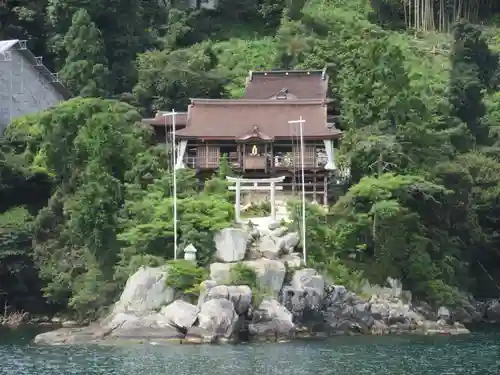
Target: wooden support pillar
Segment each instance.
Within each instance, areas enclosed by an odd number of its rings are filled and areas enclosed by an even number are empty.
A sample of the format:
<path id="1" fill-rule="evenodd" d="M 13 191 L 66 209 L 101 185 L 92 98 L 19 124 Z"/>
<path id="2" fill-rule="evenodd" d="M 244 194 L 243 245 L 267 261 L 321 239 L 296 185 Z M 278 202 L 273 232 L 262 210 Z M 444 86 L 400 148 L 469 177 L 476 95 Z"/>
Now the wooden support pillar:
<path id="1" fill-rule="evenodd" d="M 240 186 L 241 188 L 241 183 L 239 179 L 238 179 L 234 182 L 236 182 L 236 188 L 235 207 L 235 218 L 236 222 L 239 222 L 240 218 L 241 204 L 241 191 Z"/>

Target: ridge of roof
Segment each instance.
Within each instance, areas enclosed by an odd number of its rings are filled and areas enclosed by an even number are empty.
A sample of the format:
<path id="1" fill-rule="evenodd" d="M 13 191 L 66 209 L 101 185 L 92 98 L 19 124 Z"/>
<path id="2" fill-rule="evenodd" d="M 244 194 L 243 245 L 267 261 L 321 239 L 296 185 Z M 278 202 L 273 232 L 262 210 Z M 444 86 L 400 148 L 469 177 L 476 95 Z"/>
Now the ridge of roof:
<path id="1" fill-rule="evenodd" d="M 261 105 L 266 106 L 289 105 L 320 105 L 328 103 L 325 99 L 284 99 L 280 100 L 260 99 L 215 99 L 195 98 L 191 98 L 191 105 L 199 104 L 232 105 Z"/>
<path id="2" fill-rule="evenodd" d="M 290 76 L 313 75 L 321 75 L 322 80 L 326 79 L 327 74 L 326 73 L 326 67 L 322 69 L 315 69 L 293 70 L 249 70 L 248 80 L 251 82 L 254 76 Z"/>
<path id="3" fill-rule="evenodd" d="M 54 73 L 49 70 L 42 62 L 42 57 L 35 56 L 26 46 L 27 42 L 26 40 L 14 39 L 8 40 L 0 40 L 0 54 L 3 54 L 5 59 L 6 59 L 9 51 L 17 46 L 16 50 L 23 55 L 23 57 L 27 59 L 37 71 L 39 71 L 49 82 L 61 95 L 66 100 L 71 98 L 72 96 L 68 89 L 61 82 L 58 77 L 58 73 Z M 3 61 L 9 61 L 8 59 Z"/>

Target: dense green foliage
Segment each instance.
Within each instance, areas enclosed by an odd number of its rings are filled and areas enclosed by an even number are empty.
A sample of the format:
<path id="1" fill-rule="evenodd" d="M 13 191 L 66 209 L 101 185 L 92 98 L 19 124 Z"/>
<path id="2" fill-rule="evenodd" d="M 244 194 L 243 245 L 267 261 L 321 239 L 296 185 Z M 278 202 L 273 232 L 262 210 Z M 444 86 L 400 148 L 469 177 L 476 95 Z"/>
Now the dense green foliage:
<path id="1" fill-rule="evenodd" d="M 2 36 L 29 39 L 29 47 L 62 76 L 71 92 L 79 97 L 38 114 L 16 119 L 8 128 L 0 145 L 0 302 L 18 310 L 43 311 L 61 309 L 91 318 L 112 301 L 128 276 L 142 265 L 162 265 L 173 257 L 172 175 L 171 150 L 153 145 L 151 133 L 136 124 L 140 117 L 166 107 L 184 111 L 191 97 L 239 97 L 250 68 L 328 68 L 330 94 L 341 113 L 338 126 L 346 132 L 338 160 L 352 172 L 351 187 L 328 211 L 310 205 L 307 217 L 309 261 L 322 266 L 334 281 L 357 288 L 364 278 L 376 283 L 397 276 L 416 296 L 437 304 L 451 304 L 458 289 L 483 297 L 500 295 L 500 242 L 498 222 L 500 215 L 500 103 L 498 55 L 500 40 L 494 13 L 499 11 L 496 1 L 369 0 L 221 0 L 218 10 L 186 9 L 186 2 L 47 0 L 8 0 L 0 4 L 0 31 Z M 224 168 L 201 188 L 193 173 L 186 170 L 178 171 L 179 251 L 191 243 L 197 248 L 200 267 L 210 262 L 214 252 L 213 234 L 233 221 L 232 197 L 223 178 L 230 172 Z M 198 280 L 202 274 L 183 269 Z"/>
<path id="2" fill-rule="evenodd" d="M 265 297 L 272 294 L 260 287 L 258 280 L 258 276 L 255 270 L 248 266 L 243 263 L 238 263 L 231 268 L 230 273 L 230 280 L 226 281 L 228 285 L 244 285 L 249 286 L 252 291 L 252 306 L 259 306 L 264 298 Z"/>
<path id="3" fill-rule="evenodd" d="M 168 276 L 166 281 L 166 285 L 174 290 L 178 298 L 183 298 L 195 304 L 200 292 L 200 285 L 202 281 L 206 279 L 207 275 L 206 269 L 198 266 L 194 262 L 183 260 L 168 261 Z"/>

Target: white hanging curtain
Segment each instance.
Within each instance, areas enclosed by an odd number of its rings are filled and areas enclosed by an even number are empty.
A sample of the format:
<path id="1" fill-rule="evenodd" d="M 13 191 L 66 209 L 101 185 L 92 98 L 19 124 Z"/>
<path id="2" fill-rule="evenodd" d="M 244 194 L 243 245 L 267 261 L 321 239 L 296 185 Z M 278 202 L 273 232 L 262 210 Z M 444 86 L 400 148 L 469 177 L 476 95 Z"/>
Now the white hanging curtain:
<path id="1" fill-rule="evenodd" d="M 184 156 L 186 151 L 187 145 L 188 140 L 181 140 L 178 145 L 177 148 L 177 156 L 175 168 L 176 170 L 185 168 L 184 160 Z"/>
<path id="2" fill-rule="evenodd" d="M 327 158 L 327 163 L 325 167 L 326 170 L 336 170 L 337 168 L 335 160 L 335 154 L 334 145 L 332 140 L 324 140 L 325 152 L 326 150 Z"/>

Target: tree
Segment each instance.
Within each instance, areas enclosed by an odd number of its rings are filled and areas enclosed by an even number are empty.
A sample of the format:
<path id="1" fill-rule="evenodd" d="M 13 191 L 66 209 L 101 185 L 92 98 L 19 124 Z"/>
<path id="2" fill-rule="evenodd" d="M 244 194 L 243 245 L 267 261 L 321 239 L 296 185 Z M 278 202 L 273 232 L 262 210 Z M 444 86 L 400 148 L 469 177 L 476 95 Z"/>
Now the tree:
<path id="1" fill-rule="evenodd" d="M 463 21 L 456 24 L 453 30 L 453 36 L 454 40 L 451 57 L 450 90 L 450 100 L 453 110 L 453 114 L 466 124 L 478 145 L 484 145 L 488 143 L 488 128 L 483 118 L 486 113 L 484 98 L 484 91 L 491 86 L 498 66 L 498 56 L 492 53 L 483 38 L 481 31 L 478 27 L 467 22 Z"/>
<path id="2" fill-rule="evenodd" d="M 113 93 L 120 94 L 131 90 L 136 80 L 135 58 L 137 54 L 150 48 L 155 40 L 155 34 L 159 26 L 157 22 L 165 16 L 159 2 L 146 2 L 138 0 L 123 1 L 107 0 L 96 2 L 85 0 L 48 0 L 47 15 L 49 23 L 50 41 L 50 49 L 55 55 L 56 67 L 61 68 L 66 57 L 64 38 L 71 26 L 72 15 L 84 8 L 101 33 L 109 69 L 112 75 Z"/>
<path id="3" fill-rule="evenodd" d="M 307 54 L 311 50 L 313 43 L 313 39 L 306 28 L 301 21 L 292 21 L 286 12 L 281 21 L 281 24 L 276 34 L 277 46 L 276 64 L 281 68 L 286 69 L 293 69 L 302 62 Z"/>
<path id="4" fill-rule="evenodd" d="M 106 96 L 109 91 L 109 73 L 101 34 L 85 9 L 80 9 L 73 15 L 72 24 L 64 39 L 64 45 L 67 55 L 63 69 L 61 71 L 61 76 L 65 84 L 74 95 L 84 97 L 97 97 Z"/>
<path id="5" fill-rule="evenodd" d="M 41 294 L 42 283 L 40 279 L 36 268 L 34 264 L 33 253 L 31 244 L 32 238 L 32 234 L 33 218 L 26 209 L 19 207 L 15 207 L 0 215 L 0 306 L 8 308 L 6 312 L 19 311 L 28 311 L 40 313 L 45 313 L 48 309 Z"/>
<path id="6" fill-rule="evenodd" d="M 438 302 L 450 287 L 460 284 L 464 264 L 460 262 L 460 249 L 453 236 L 444 235 L 448 230 L 446 196 L 451 193 L 441 185 L 437 185 L 418 176 L 386 174 L 376 177 L 365 177 L 332 207 L 333 227 L 333 243 L 338 255 L 345 260 L 351 259 L 358 263 L 372 282 L 383 282 L 383 278 L 389 276 L 401 279 L 406 288 L 429 301 Z M 445 290 L 436 290 L 435 284 L 444 285 Z"/>
<path id="7" fill-rule="evenodd" d="M 134 164 L 137 155 L 146 148 L 138 127 L 133 124 L 140 119 L 135 109 L 125 104 L 110 100 L 87 98 L 71 100 L 29 119 L 40 128 L 41 140 L 36 153 L 43 156 L 46 169 L 54 176 L 56 186 L 47 206 L 38 212 L 33 227 L 34 257 L 42 278 L 46 283 L 44 294 L 50 301 L 69 306 L 82 318 L 86 316 L 93 317 L 114 297 L 113 269 L 119 249 L 117 240 L 118 222 L 117 214 L 123 204 L 125 176 Z"/>
<path id="8" fill-rule="evenodd" d="M 216 70 L 217 61 L 210 45 L 196 45 L 191 48 L 177 50 L 172 52 L 168 50 L 148 52 L 138 56 L 138 82 L 134 89 L 134 93 L 138 101 L 148 113 L 165 108 L 173 108 L 180 111 L 185 110 L 190 103 L 190 99 L 194 97 L 205 98 L 221 98 L 224 94 L 224 81 L 221 75 Z"/>
<path id="9" fill-rule="evenodd" d="M 386 131 L 398 125 L 404 124 L 408 118 L 411 100 L 410 93 L 410 82 L 407 70 L 404 64 L 404 58 L 403 51 L 396 45 L 392 45 L 386 36 L 382 35 L 377 38 L 375 34 L 367 39 L 364 46 L 351 52 L 344 66 L 339 74 L 342 78 L 339 91 L 342 98 L 342 125 L 347 128 L 359 128 L 373 124 Z"/>
<path id="10" fill-rule="evenodd" d="M 147 191 L 128 188 L 129 193 L 122 216 L 122 223 L 123 231 L 119 236 L 124 246 L 120 256 L 119 270 L 125 268 L 138 257 L 142 257 L 147 254 L 167 259 L 173 259 L 174 248 L 173 243 L 174 235 L 172 190 L 170 185 L 171 180 L 168 176 L 156 181 L 148 187 Z M 227 190 L 227 184 L 223 191 L 211 191 L 199 190 L 197 181 L 193 173 L 186 171 L 179 173 L 177 202 L 178 218 L 178 244 L 182 248 L 192 243 L 198 250 L 197 257 L 199 264 L 206 265 L 211 261 L 215 252 L 215 245 L 213 239 L 214 234 L 219 230 L 230 226 L 234 218 L 234 211 L 233 204 L 229 202 L 225 194 Z"/>

